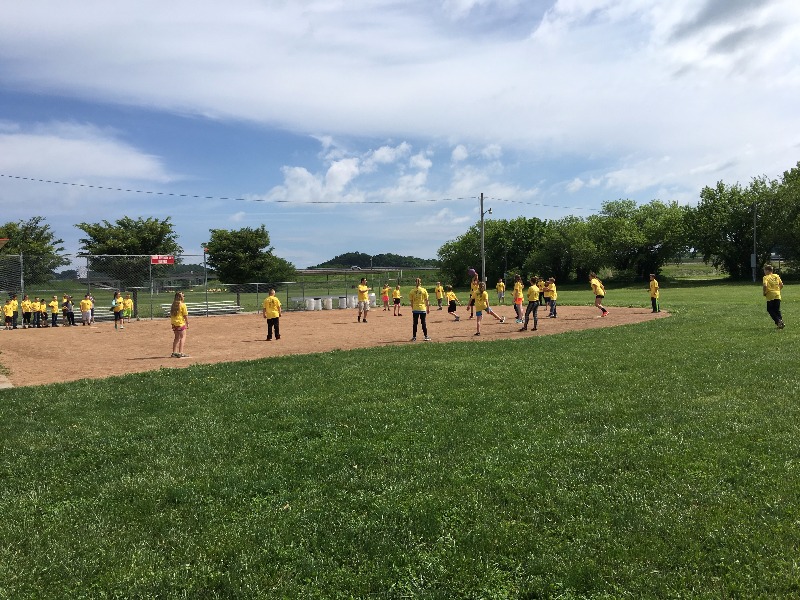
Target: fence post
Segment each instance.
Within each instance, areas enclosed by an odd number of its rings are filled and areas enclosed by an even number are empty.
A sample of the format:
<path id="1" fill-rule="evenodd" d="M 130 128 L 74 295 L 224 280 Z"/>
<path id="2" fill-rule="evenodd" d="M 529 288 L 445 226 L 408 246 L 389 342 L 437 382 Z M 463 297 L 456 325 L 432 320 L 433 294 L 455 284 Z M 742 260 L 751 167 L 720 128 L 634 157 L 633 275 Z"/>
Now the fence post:
<path id="1" fill-rule="evenodd" d="M 24 297 L 25 290 L 24 277 L 24 263 L 23 254 L 21 251 L 19 256 L 20 262 L 20 285 L 21 293 Z M 15 329 L 16 327 L 16 321 L 15 323 Z"/>

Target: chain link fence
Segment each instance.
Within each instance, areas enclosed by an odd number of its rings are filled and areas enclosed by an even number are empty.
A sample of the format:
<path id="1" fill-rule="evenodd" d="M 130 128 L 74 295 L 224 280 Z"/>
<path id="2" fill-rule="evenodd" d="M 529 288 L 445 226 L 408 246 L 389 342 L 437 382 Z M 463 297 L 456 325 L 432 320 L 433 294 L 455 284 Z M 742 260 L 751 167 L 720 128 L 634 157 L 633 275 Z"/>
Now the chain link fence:
<path id="1" fill-rule="evenodd" d="M 167 316 L 176 291 L 183 292 L 191 315 L 212 315 L 259 311 L 270 288 L 274 288 L 285 310 L 323 310 L 355 307 L 356 287 L 364 276 L 373 290 L 370 298 L 376 305 L 381 303 L 380 289 L 384 285 L 401 286 L 404 301 L 417 276 L 422 278 L 424 286 L 432 289 L 437 282 L 438 270 L 427 268 L 412 269 L 385 267 L 360 270 L 326 269 L 298 271 L 296 281 L 286 282 L 253 282 L 232 284 L 219 281 L 214 272 L 207 266 L 204 255 L 181 255 L 173 257 L 156 257 L 148 255 L 63 255 L 65 264 L 56 271 L 37 269 L 37 265 L 46 262 L 35 256 L 0 254 L 0 293 L 4 298 L 15 292 L 20 299 L 27 294 L 31 299 L 72 296 L 76 305 L 87 293 L 94 298 L 97 319 L 111 318 L 110 306 L 116 290 L 133 300 L 133 319 L 163 318 Z"/>

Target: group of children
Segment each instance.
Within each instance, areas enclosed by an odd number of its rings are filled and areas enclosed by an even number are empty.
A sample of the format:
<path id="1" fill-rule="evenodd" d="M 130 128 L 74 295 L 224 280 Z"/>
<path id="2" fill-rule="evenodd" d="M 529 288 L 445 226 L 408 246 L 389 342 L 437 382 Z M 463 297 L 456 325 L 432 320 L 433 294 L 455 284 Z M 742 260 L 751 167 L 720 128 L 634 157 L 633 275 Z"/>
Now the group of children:
<path id="1" fill-rule="evenodd" d="M 63 326 L 77 326 L 75 319 L 75 303 L 72 296 L 64 293 L 61 302 L 55 294 L 49 302 L 44 298 L 35 297 L 32 301 L 26 293 L 20 303 L 16 294 L 11 294 L 3 306 L 4 324 L 6 330 L 18 329 L 19 312 L 22 312 L 22 329 L 59 327 L 58 317 L 61 313 Z M 128 293 L 123 299 L 120 293 L 116 291 L 112 305 L 112 309 L 115 313 L 115 328 L 119 319 L 121 325 L 125 320 L 130 321 L 133 310 L 133 301 Z M 88 292 L 78 304 L 80 310 L 82 326 L 94 324 L 94 315 L 95 299 Z"/>

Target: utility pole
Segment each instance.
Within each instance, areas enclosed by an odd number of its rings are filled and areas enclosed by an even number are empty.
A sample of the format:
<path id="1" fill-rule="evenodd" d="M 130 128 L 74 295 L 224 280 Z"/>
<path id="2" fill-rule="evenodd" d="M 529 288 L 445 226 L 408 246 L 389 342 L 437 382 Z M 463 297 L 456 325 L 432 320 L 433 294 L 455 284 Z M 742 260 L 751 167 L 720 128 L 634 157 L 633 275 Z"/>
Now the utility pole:
<path id="1" fill-rule="evenodd" d="M 491 214 L 493 209 L 489 208 L 486 212 L 483 208 L 484 204 L 484 195 L 482 192 L 480 195 L 480 240 L 481 262 L 481 278 L 484 283 L 487 283 L 485 257 L 485 246 L 484 239 L 485 223 L 484 218 L 485 214 Z"/>

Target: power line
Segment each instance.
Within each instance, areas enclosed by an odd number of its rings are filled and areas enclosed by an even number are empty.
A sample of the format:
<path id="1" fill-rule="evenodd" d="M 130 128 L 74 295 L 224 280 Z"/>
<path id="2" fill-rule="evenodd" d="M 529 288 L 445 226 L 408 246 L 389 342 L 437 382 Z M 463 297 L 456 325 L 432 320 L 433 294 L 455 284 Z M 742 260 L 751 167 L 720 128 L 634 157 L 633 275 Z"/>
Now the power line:
<path id="1" fill-rule="evenodd" d="M 342 205 L 349 204 L 357 205 L 372 204 L 388 205 L 395 204 L 432 203 L 468 200 L 477 200 L 478 196 L 393 200 L 312 200 L 244 198 L 207 195 L 145 190 L 97 185 L 4 174 L 0 174 L 2 178 L 31 182 L 126 193 L 131 193 L 182 198 L 251 202 L 282 204 Z M 535 202 L 493 197 L 485 197 L 484 200 L 491 200 L 499 202 L 519 204 L 547 208 L 597 212 L 597 208 L 573 207 Z"/>

